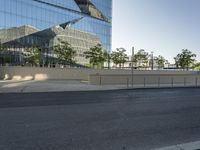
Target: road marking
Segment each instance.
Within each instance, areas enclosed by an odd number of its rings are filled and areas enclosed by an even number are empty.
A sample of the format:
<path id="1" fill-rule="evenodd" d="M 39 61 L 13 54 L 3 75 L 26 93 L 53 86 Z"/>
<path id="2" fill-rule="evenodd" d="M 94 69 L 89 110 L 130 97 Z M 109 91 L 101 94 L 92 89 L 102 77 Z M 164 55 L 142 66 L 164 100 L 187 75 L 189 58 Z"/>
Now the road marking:
<path id="1" fill-rule="evenodd" d="M 166 147 L 159 148 L 153 149 L 151 150 L 199 150 L 200 148 L 200 141 L 195 141 L 197 142 L 192 142 L 188 143 L 175 145 Z"/>

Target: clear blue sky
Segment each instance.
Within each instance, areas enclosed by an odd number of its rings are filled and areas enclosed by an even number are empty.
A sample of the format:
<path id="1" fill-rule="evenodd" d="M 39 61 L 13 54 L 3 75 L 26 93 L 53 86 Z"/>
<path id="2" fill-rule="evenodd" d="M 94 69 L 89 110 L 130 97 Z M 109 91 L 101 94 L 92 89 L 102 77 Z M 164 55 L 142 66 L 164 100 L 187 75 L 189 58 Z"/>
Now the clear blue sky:
<path id="1" fill-rule="evenodd" d="M 172 63 L 174 56 L 182 50 L 186 48 L 197 54 L 197 60 L 200 61 L 200 0 L 113 0 L 113 45 L 112 50 L 114 50 L 118 47 L 124 47 L 130 55 L 131 53 L 131 47 L 134 46 L 136 51 L 140 49 L 144 49 L 149 52 L 154 51 L 154 55 L 162 55 Z"/>

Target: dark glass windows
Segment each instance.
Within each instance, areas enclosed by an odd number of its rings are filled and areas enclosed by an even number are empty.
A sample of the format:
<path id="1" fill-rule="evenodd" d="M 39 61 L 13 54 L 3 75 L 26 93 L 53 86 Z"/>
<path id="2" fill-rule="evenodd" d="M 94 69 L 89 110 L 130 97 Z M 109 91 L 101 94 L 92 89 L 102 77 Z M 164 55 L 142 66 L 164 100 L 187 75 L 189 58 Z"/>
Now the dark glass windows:
<path id="1" fill-rule="evenodd" d="M 91 33 L 97 36 L 100 40 L 102 44 L 107 51 L 111 51 L 111 34 L 112 12 L 112 0 L 39 0 L 40 1 L 34 0 L 0 0 L 0 29 L 8 29 L 14 27 L 18 27 L 27 25 L 41 31 L 57 25 L 65 23 L 75 19 L 82 18 L 75 23 L 71 24 L 71 27 L 82 31 Z M 87 8 L 88 14 L 85 12 L 84 14 L 80 6 L 81 1 L 83 2 L 86 1 L 91 6 Z"/>

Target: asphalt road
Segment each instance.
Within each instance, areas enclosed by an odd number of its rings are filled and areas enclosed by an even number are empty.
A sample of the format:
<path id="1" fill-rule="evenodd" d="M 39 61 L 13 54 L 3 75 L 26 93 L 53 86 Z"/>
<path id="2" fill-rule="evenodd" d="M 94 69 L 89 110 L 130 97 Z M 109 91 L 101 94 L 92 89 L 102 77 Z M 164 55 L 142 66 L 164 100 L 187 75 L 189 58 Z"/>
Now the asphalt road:
<path id="1" fill-rule="evenodd" d="M 0 94 L 0 150 L 146 150 L 154 148 L 200 140 L 200 89 L 191 88 L 179 89 L 150 89 L 126 90 L 87 92 L 68 92 L 46 93 L 3 94 Z"/>

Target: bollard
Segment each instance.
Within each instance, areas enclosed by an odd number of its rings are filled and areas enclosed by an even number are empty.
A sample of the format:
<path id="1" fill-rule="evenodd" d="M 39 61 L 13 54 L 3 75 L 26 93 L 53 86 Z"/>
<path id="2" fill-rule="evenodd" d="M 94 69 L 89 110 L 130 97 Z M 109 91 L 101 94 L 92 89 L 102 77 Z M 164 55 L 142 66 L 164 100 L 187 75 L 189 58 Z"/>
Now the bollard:
<path id="1" fill-rule="evenodd" d="M 144 89 L 146 86 L 146 78 L 144 76 Z"/>
<path id="2" fill-rule="evenodd" d="M 173 89 L 174 86 L 174 78 L 172 76 L 171 81 L 171 85 Z"/>
<path id="3" fill-rule="evenodd" d="M 160 88 L 160 76 L 158 79 L 158 88 Z"/>
<path id="4" fill-rule="evenodd" d="M 129 88 L 129 78 L 127 78 L 127 88 Z"/>
<path id="5" fill-rule="evenodd" d="M 184 77 L 184 86 L 186 86 L 186 77 Z"/>
<path id="6" fill-rule="evenodd" d="M 196 77 L 196 87 L 198 87 L 198 77 Z"/>
<path id="7" fill-rule="evenodd" d="M 102 83 L 102 80 L 100 75 L 99 77 L 99 85 L 103 84 Z"/>

